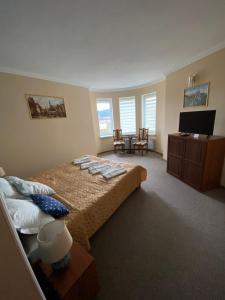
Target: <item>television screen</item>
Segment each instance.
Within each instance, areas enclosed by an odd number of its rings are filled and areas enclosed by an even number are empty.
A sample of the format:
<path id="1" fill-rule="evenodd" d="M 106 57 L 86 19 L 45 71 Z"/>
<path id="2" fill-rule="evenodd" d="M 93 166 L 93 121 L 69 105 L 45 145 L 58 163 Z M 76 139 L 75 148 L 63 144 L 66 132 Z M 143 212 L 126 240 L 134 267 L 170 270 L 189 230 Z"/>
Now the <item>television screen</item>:
<path id="1" fill-rule="evenodd" d="M 188 133 L 202 134 L 209 135 L 213 135 L 214 125 L 215 120 L 216 110 L 206 110 L 204 111 L 185 112 L 181 112 L 180 115 L 179 128 L 179 132 Z"/>

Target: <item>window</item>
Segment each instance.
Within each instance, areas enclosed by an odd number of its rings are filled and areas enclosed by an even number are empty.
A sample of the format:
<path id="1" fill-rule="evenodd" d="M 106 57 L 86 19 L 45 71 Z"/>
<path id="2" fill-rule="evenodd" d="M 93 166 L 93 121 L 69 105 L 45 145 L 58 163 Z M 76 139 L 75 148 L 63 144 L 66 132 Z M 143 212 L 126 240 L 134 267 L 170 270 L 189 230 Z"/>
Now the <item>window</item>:
<path id="1" fill-rule="evenodd" d="M 112 99 L 96 99 L 97 110 L 99 125 L 100 137 L 108 137 L 113 135 L 113 126 L 114 128 L 113 121 L 113 114 L 112 103 Z"/>
<path id="2" fill-rule="evenodd" d="M 135 97 L 122 97 L 124 98 L 119 98 L 120 118 L 120 125 L 122 130 L 124 134 L 136 133 L 136 112 L 135 101 Z"/>
<path id="3" fill-rule="evenodd" d="M 157 101 L 156 93 L 154 92 L 142 96 L 142 124 L 143 128 L 148 128 L 149 130 L 149 134 L 155 134 L 156 132 L 156 99 Z"/>

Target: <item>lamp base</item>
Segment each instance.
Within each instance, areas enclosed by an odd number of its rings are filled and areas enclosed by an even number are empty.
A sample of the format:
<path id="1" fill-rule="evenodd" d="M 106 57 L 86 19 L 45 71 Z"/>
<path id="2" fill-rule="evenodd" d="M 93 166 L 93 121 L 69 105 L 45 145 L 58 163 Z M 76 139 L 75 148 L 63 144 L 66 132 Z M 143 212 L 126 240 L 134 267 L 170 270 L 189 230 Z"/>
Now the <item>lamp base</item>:
<path id="1" fill-rule="evenodd" d="M 61 272 L 68 266 L 70 258 L 70 253 L 69 253 L 66 255 L 60 260 L 56 262 L 51 264 L 52 266 L 53 271 L 56 272 Z"/>

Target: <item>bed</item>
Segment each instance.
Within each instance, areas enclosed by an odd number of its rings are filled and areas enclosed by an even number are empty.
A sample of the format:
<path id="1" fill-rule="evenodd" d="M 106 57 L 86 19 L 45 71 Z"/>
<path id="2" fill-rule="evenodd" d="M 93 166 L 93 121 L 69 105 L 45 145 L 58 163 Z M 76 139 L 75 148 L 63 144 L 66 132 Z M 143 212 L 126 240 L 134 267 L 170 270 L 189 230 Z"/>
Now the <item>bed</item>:
<path id="1" fill-rule="evenodd" d="M 140 166 L 123 163 L 119 163 L 122 166 L 127 169 L 127 173 L 108 180 L 103 179 L 102 175 L 92 175 L 88 173 L 88 170 L 80 170 L 80 167 L 74 165 L 71 163 L 65 163 L 56 167 L 29 178 L 29 180 L 37 181 L 48 185 L 56 191 L 54 197 L 62 202 L 70 209 L 70 213 L 65 218 L 66 223 L 69 230 L 74 239 L 89 250 L 90 246 L 89 240 L 98 229 L 104 224 L 123 202 L 134 190 L 140 186 L 142 181 L 146 180 L 147 174 L 147 170 Z M 117 161 L 112 161 L 97 157 L 90 156 L 91 159 L 100 161 L 103 163 L 114 165 L 118 165 Z"/>

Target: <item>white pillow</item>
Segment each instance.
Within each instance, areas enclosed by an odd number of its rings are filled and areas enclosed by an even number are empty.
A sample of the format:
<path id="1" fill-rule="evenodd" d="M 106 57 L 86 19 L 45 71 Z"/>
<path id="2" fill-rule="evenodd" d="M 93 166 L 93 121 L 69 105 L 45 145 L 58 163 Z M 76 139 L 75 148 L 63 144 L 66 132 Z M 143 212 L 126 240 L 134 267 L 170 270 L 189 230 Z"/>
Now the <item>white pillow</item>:
<path id="1" fill-rule="evenodd" d="M 33 234 L 38 233 L 40 228 L 44 225 L 54 220 L 54 218 L 53 217 L 46 214 L 40 210 L 38 206 L 35 205 L 32 201 L 28 200 L 14 199 L 6 198 L 5 201 L 6 205 L 8 209 L 13 222 L 16 229 L 22 233 L 27 234 Z"/>
<path id="2" fill-rule="evenodd" d="M 3 193 L 4 196 L 10 198 L 11 198 L 15 197 L 19 195 L 15 188 L 4 178 L 0 177 L 0 189 Z"/>
<path id="3" fill-rule="evenodd" d="M 13 176 L 7 176 L 6 178 L 17 190 L 17 191 L 26 196 L 28 196 L 34 194 L 40 194 L 51 195 L 55 194 L 55 191 L 50 187 L 44 184 L 37 182 L 30 181 L 26 181 L 17 177 Z"/>

